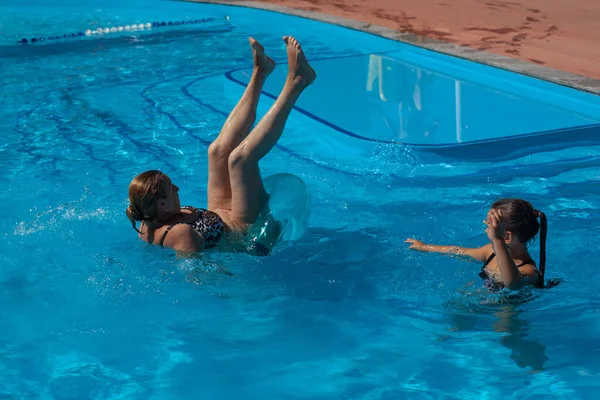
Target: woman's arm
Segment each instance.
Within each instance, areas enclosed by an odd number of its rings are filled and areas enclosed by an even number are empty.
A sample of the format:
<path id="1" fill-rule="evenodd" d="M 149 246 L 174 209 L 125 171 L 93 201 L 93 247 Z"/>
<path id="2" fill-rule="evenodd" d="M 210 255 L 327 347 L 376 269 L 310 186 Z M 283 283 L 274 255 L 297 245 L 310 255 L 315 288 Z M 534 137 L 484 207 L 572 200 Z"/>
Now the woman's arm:
<path id="1" fill-rule="evenodd" d="M 408 238 L 404 243 L 410 243 L 409 248 L 415 250 L 426 252 L 432 252 L 446 254 L 465 256 L 469 257 L 476 261 L 485 262 L 492 251 L 491 245 L 490 244 L 477 248 L 468 248 L 456 246 L 434 245 L 427 244 L 412 238 Z"/>

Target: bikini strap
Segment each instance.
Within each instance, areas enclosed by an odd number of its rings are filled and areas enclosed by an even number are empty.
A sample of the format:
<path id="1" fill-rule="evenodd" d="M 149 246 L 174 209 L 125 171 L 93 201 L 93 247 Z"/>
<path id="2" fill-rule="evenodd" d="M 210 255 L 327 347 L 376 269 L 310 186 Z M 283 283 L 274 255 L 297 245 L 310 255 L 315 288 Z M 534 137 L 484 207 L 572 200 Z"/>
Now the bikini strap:
<path id="1" fill-rule="evenodd" d="M 167 235 L 172 228 L 178 224 L 174 224 L 167 227 L 167 228 L 163 234 L 159 243 L 160 246 L 162 247 L 164 243 L 164 241 Z"/>
<path id="2" fill-rule="evenodd" d="M 193 211 L 193 212 L 197 211 L 204 212 L 208 210 L 203 208 L 198 208 L 191 206 L 182 206 L 181 208 Z"/>
<path id="3" fill-rule="evenodd" d="M 515 266 L 518 268 L 519 268 L 525 265 L 530 264 L 535 265 L 535 261 L 531 259 L 529 259 Z M 495 253 L 492 253 L 488 258 L 485 263 L 484 266 L 485 267 L 494 259 L 495 255 Z"/>
<path id="4" fill-rule="evenodd" d="M 535 261 L 531 259 L 530 259 L 528 260 L 527 260 L 523 262 L 518 265 L 517 264 L 517 268 L 521 267 L 525 265 L 530 264 L 534 265 L 535 263 Z"/>
<path id="5" fill-rule="evenodd" d="M 495 255 L 494 251 L 487 259 L 484 264 L 483 267 L 485 267 L 494 259 Z"/>
<path id="6" fill-rule="evenodd" d="M 168 227 L 167 228 L 163 234 L 159 243 L 159 244 L 162 248 L 165 239 L 170 230 L 177 224 L 173 224 Z M 194 207 L 190 206 L 182 206 L 181 208 L 190 210 L 195 212 L 196 211 L 200 211 L 202 212 L 207 210 L 202 209 L 198 209 Z"/>

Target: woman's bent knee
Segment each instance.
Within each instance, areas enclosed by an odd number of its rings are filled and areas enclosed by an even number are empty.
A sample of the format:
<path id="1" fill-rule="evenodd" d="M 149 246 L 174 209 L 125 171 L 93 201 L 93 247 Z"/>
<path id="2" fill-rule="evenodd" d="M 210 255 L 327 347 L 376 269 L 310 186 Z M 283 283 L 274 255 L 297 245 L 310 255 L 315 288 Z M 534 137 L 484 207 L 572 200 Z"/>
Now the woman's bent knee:
<path id="1" fill-rule="evenodd" d="M 230 170 L 241 169 L 245 168 L 246 166 L 255 164 L 255 162 L 250 155 L 244 148 L 238 147 L 232 151 L 229 155 L 228 160 L 228 165 Z"/>
<path id="2" fill-rule="evenodd" d="M 229 156 L 230 150 L 217 141 L 213 141 L 209 146 L 208 149 L 208 154 L 209 158 L 214 159 L 225 159 Z"/>

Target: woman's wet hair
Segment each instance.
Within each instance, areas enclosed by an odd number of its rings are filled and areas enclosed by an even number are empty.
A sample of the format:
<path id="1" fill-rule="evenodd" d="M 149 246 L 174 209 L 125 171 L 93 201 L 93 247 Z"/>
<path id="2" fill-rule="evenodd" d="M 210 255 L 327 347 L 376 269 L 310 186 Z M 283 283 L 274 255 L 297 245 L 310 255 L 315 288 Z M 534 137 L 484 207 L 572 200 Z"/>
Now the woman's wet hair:
<path id="1" fill-rule="evenodd" d="M 546 258 L 547 220 L 544 213 L 534 208 L 531 203 L 521 199 L 509 198 L 499 200 L 492 205 L 492 208 L 501 211 L 503 221 L 506 230 L 515 234 L 520 242 L 526 245 L 540 232 L 540 251 L 539 270 L 541 274 L 543 283 L 544 281 Z"/>
<path id="2" fill-rule="evenodd" d="M 126 208 L 126 214 L 133 227 L 138 233 L 142 233 L 137 229 L 136 221 L 145 221 L 149 227 L 157 216 L 158 208 L 158 200 L 166 197 L 168 187 L 170 180 L 168 176 L 157 170 L 149 170 L 138 175 L 131 181 L 128 191 L 130 205 Z"/>

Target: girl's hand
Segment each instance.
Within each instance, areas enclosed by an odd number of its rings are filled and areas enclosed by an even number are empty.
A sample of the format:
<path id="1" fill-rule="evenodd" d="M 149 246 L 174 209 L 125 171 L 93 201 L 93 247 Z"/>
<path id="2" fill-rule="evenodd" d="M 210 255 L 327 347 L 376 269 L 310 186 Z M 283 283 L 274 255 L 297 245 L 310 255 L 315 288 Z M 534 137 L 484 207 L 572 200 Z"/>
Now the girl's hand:
<path id="1" fill-rule="evenodd" d="M 404 242 L 410 244 L 409 249 L 424 252 L 464 256 L 469 257 L 475 260 L 483 262 L 487 259 L 490 246 L 489 244 L 479 248 L 467 248 L 456 246 L 438 245 L 426 244 L 413 238 L 408 238 Z"/>
<path id="2" fill-rule="evenodd" d="M 410 244 L 409 249 L 421 251 L 423 251 L 423 247 L 426 245 L 424 243 L 418 240 L 411 238 L 409 238 L 405 240 L 405 243 L 409 243 Z"/>
<path id="3" fill-rule="evenodd" d="M 491 243 L 497 240 L 503 240 L 505 231 L 504 230 L 504 225 L 502 221 L 502 216 L 501 211 L 493 209 L 489 211 L 487 216 L 487 220 L 482 221 L 488 226 L 485 231 Z"/>

